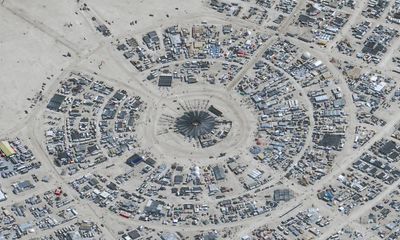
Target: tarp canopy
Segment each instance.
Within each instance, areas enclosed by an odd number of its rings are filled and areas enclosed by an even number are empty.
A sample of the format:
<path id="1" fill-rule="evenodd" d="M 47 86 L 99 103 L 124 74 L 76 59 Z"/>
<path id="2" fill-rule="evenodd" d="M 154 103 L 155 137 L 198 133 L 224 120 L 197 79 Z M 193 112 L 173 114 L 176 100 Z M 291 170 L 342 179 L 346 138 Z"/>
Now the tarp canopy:
<path id="1" fill-rule="evenodd" d="M 1 141 L 0 144 L 0 151 L 4 153 L 6 156 L 7 157 L 14 155 L 16 153 L 15 151 L 10 145 L 8 141 Z"/>

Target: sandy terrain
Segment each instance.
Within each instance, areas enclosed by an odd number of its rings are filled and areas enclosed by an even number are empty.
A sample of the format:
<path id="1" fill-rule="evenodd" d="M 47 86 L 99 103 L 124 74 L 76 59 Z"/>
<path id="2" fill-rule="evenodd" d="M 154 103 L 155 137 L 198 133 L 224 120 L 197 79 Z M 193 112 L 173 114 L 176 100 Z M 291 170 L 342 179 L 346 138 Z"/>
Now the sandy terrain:
<path id="1" fill-rule="evenodd" d="M 29 110 L 30 102 L 26 98 L 33 98 L 41 89 L 42 83 L 51 84 L 60 73 L 62 68 L 71 62 L 71 58 L 66 58 L 61 55 L 68 53 L 68 49 L 53 38 L 6 9 L 0 7 L 0 14 L 2 18 L 0 25 L 3 33 L 0 42 L 0 69 L 1 73 L 0 80 L 2 84 L 2 93 L 0 96 L 1 108 L 0 121 L 0 133 L 6 133 L 22 123 L 26 118 L 25 110 Z"/>
<path id="2" fill-rule="evenodd" d="M 41 0 L 28 1 L 30 2 L 22 1 L 6 1 L 4 5 L 8 8 L 25 17 L 27 21 L 31 21 L 46 30 L 49 34 L 61 39 L 71 48 L 78 53 L 80 53 L 85 50 L 95 48 L 98 43 L 97 35 L 88 23 L 89 19 L 87 19 L 79 13 L 79 5 L 71 1 L 65 0 L 57 1 L 57 4 L 51 3 Z"/>

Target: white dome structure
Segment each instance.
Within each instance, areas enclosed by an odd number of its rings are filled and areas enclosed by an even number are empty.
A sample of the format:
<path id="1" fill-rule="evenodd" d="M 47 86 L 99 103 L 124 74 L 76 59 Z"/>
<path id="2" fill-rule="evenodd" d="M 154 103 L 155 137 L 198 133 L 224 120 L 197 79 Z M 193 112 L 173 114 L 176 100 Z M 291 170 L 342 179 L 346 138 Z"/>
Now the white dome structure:
<path id="1" fill-rule="evenodd" d="M 305 60 L 309 59 L 311 56 L 311 54 L 307 51 L 302 54 L 302 58 Z"/>

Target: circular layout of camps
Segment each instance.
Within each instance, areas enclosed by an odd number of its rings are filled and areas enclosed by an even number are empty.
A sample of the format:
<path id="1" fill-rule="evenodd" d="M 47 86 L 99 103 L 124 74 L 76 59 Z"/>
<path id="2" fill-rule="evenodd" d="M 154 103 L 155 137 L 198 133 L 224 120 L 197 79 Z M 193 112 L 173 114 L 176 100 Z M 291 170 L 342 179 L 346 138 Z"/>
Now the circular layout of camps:
<path id="1" fill-rule="evenodd" d="M 0 42 L 1 82 L 4 88 L 0 96 L 0 240 L 19 239 L 52 240 L 84 239 L 119 240 L 149 239 L 174 240 L 239 239 L 244 240 L 347 239 L 399 239 L 400 181 L 400 83 L 397 79 L 400 72 L 400 2 L 392 0 L 367 1 L 341 0 L 320 1 L 276 0 L 120 0 L 113 2 L 86 0 L 71 1 L 7 0 L 0 4 L 0 27 L 5 33 Z"/>

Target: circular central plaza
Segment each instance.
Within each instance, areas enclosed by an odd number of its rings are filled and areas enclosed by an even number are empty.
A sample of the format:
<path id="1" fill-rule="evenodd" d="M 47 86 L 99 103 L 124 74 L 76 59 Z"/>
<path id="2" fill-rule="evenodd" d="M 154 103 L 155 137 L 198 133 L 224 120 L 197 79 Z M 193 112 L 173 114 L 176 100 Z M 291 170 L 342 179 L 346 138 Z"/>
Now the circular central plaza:
<path id="1" fill-rule="evenodd" d="M 189 92 L 174 91 L 168 96 L 163 97 L 145 112 L 143 119 L 146 123 L 137 129 L 137 133 L 140 138 L 141 148 L 146 150 L 150 150 L 155 157 L 165 158 L 167 157 L 184 164 L 186 161 L 188 165 L 194 164 L 188 158 L 198 163 L 205 163 L 211 156 L 216 157 L 223 153 L 228 152 L 237 154 L 241 151 L 246 151 L 241 147 L 250 145 L 252 141 L 251 135 L 254 130 L 256 125 L 255 118 L 251 112 L 244 108 L 231 96 L 225 92 L 223 88 L 209 87 L 202 86 L 202 89 L 195 89 Z"/>

